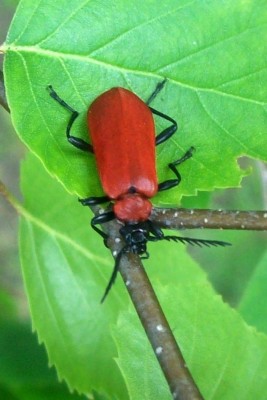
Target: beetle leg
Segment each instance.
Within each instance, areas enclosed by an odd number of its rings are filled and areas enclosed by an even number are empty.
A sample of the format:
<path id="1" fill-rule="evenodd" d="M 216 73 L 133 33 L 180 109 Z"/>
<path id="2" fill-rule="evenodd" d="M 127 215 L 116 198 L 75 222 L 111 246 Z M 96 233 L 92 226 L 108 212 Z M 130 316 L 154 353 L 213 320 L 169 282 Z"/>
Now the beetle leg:
<path id="1" fill-rule="evenodd" d="M 152 222 L 153 221 L 147 220 L 148 228 L 149 228 L 149 232 L 157 238 L 160 239 L 163 237 L 164 237 L 164 235 L 160 227 L 156 226 L 157 225 Z"/>
<path id="2" fill-rule="evenodd" d="M 79 113 L 75 110 L 62 99 L 60 98 L 51 85 L 49 85 L 48 88 L 50 96 L 56 101 L 63 107 L 69 111 L 71 112 L 70 120 L 69 121 L 66 129 L 66 133 L 67 139 L 71 145 L 72 144 L 75 147 L 83 151 L 93 152 L 93 148 L 92 145 L 86 142 L 82 139 L 71 135 L 70 132 L 72 126 L 77 117 L 78 117 Z"/>
<path id="3" fill-rule="evenodd" d="M 109 211 L 109 212 L 104 213 L 96 216 L 92 218 L 91 222 L 91 226 L 99 235 L 103 237 L 105 246 L 107 247 L 107 243 L 106 242 L 108 238 L 108 235 L 96 226 L 96 225 L 105 223 L 110 221 L 114 219 L 115 217 L 115 215 L 113 211 Z"/>
<path id="4" fill-rule="evenodd" d="M 150 96 L 146 102 L 147 105 L 149 105 L 155 98 L 158 94 L 163 88 L 167 80 L 166 77 L 165 79 L 157 84 L 156 87 L 153 92 Z"/>
<path id="5" fill-rule="evenodd" d="M 178 165 L 179 165 L 188 159 L 192 157 L 194 149 L 194 147 L 190 147 L 190 149 L 179 159 L 173 162 L 168 165 L 171 170 L 173 171 L 176 176 L 176 179 L 170 179 L 158 184 L 158 191 L 168 190 L 169 189 L 179 185 L 179 184 L 181 180 L 181 176 L 179 172 L 176 167 Z"/>
<path id="6" fill-rule="evenodd" d="M 174 134 L 177 129 L 177 124 L 175 120 L 168 116 L 158 111 L 151 107 L 149 107 L 152 113 L 161 117 L 173 123 L 172 124 L 171 126 L 163 130 L 156 138 L 156 145 L 160 144 L 167 140 Z M 164 80 L 158 83 L 155 89 L 151 95 L 150 96 L 146 103 L 148 105 L 153 101 L 158 94 L 163 88 L 167 80 L 166 77 Z"/>
<path id="7" fill-rule="evenodd" d="M 79 202 L 84 206 L 96 205 L 99 204 L 104 203 L 110 201 L 109 197 L 107 196 L 103 196 L 99 197 L 90 197 L 83 199 L 78 199 Z"/>
<path id="8" fill-rule="evenodd" d="M 165 129 L 160 133 L 156 136 L 156 145 L 158 145 L 164 142 L 170 138 L 176 131 L 178 127 L 177 122 L 172 118 L 168 116 L 153 108 L 149 107 L 152 113 L 159 116 L 164 119 L 165 119 L 173 124 L 171 125 Z"/>

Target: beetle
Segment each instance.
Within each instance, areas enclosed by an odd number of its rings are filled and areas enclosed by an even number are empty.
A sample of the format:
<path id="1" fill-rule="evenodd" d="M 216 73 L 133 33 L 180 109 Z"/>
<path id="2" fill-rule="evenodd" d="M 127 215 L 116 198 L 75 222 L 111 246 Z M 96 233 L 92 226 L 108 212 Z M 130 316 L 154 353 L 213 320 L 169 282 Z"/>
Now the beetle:
<path id="1" fill-rule="evenodd" d="M 115 219 L 119 220 L 123 225 L 119 231 L 125 243 L 117 256 L 112 274 L 101 301 L 103 302 L 116 278 L 121 258 L 124 253 L 131 252 L 137 254 L 142 258 L 148 258 L 147 241 L 153 241 L 166 240 L 199 245 L 214 246 L 225 246 L 230 244 L 222 241 L 189 238 L 176 236 L 166 236 L 160 228 L 149 219 L 152 209 L 151 198 L 155 196 L 157 192 L 170 189 L 180 184 L 181 178 L 177 166 L 193 156 L 194 147 L 190 147 L 183 156 L 168 165 L 175 178 L 158 183 L 157 179 L 155 157 L 155 147 L 167 141 L 177 130 L 177 124 L 174 119 L 151 107 L 150 104 L 166 84 L 166 78 L 156 86 L 149 99 L 145 102 L 132 92 L 122 87 L 115 87 L 108 90 L 95 99 L 88 109 L 87 119 L 92 145 L 82 139 L 71 135 L 71 128 L 79 113 L 64 101 L 56 92 L 50 84 L 48 87 L 50 96 L 71 113 L 66 130 L 66 136 L 69 143 L 80 150 L 95 153 L 97 167 L 105 196 L 79 199 L 82 205 L 89 206 L 112 201 L 112 209 L 92 218 L 91 223 L 92 228 L 103 237 L 106 247 L 108 235 L 97 226 Z M 156 136 L 153 114 L 158 116 L 171 124 Z"/>

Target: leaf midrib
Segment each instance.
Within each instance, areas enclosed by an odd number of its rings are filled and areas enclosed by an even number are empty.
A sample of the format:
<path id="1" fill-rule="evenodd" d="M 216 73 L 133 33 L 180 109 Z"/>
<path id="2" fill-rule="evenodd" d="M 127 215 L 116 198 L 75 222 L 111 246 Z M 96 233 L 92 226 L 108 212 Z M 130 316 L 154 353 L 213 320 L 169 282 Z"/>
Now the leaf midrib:
<path id="1" fill-rule="evenodd" d="M 119 66 L 102 61 L 94 59 L 90 57 L 81 55 L 58 52 L 53 50 L 42 49 L 42 48 L 35 46 L 21 46 L 3 45 L 0 49 L 1 51 L 5 52 L 7 57 L 9 52 L 20 53 L 32 53 L 36 54 L 60 59 L 64 59 L 77 60 L 81 62 L 85 62 L 97 65 L 104 66 L 121 72 L 127 74 L 131 73 L 140 75 L 145 77 L 149 77 L 154 79 L 163 80 L 165 76 L 158 74 L 146 71 L 136 70 Z M 264 107 L 266 107 L 266 103 L 245 97 L 242 97 L 235 94 L 226 93 L 212 88 L 207 88 L 195 86 L 190 85 L 180 81 L 175 80 L 171 78 L 167 78 L 169 82 L 170 82 L 183 88 L 191 90 L 195 92 L 203 92 L 210 93 L 225 97 L 230 98 L 241 101 Z"/>

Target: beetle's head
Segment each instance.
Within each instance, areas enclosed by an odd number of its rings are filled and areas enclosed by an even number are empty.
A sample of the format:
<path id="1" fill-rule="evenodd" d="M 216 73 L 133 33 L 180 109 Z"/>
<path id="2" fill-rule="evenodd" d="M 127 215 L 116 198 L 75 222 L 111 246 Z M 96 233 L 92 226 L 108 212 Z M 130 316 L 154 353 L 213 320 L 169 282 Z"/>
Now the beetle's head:
<path id="1" fill-rule="evenodd" d="M 146 247 L 149 235 L 149 230 L 145 223 L 126 223 L 120 230 L 120 232 L 125 241 L 127 246 L 129 250 L 130 251 L 135 254 L 141 255 L 145 253 L 147 254 Z"/>

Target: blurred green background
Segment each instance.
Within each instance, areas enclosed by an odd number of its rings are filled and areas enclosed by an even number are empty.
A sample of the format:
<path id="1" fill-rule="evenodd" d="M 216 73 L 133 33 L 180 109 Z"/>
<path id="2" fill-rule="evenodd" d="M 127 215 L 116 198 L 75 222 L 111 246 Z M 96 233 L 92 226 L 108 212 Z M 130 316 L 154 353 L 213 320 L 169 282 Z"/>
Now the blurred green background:
<path id="1" fill-rule="evenodd" d="M 28 319 L 28 310 L 24 292 L 23 290 L 19 264 L 18 249 L 18 239 L 17 235 L 18 229 L 18 220 L 17 215 L 8 203 L 1 198 L 0 201 L 0 214 L 1 218 L 0 231 L 0 259 L 1 263 L 0 272 L 0 290 L 6 292 L 19 301 L 13 302 L 16 308 L 16 312 L 23 320 Z M 25 150 L 23 145 L 17 137 L 11 123 L 10 115 L 0 106 L 0 133 L 1 137 L 0 156 L 0 177 L 4 182 L 12 193 L 19 198 L 21 198 L 19 188 L 19 163 L 24 154 Z M 2 0 L 0 7 L 0 43 L 4 42 L 8 29 L 18 1 L 12 0 Z M 2 71 L 3 55 L 0 58 L 0 66 Z"/>

